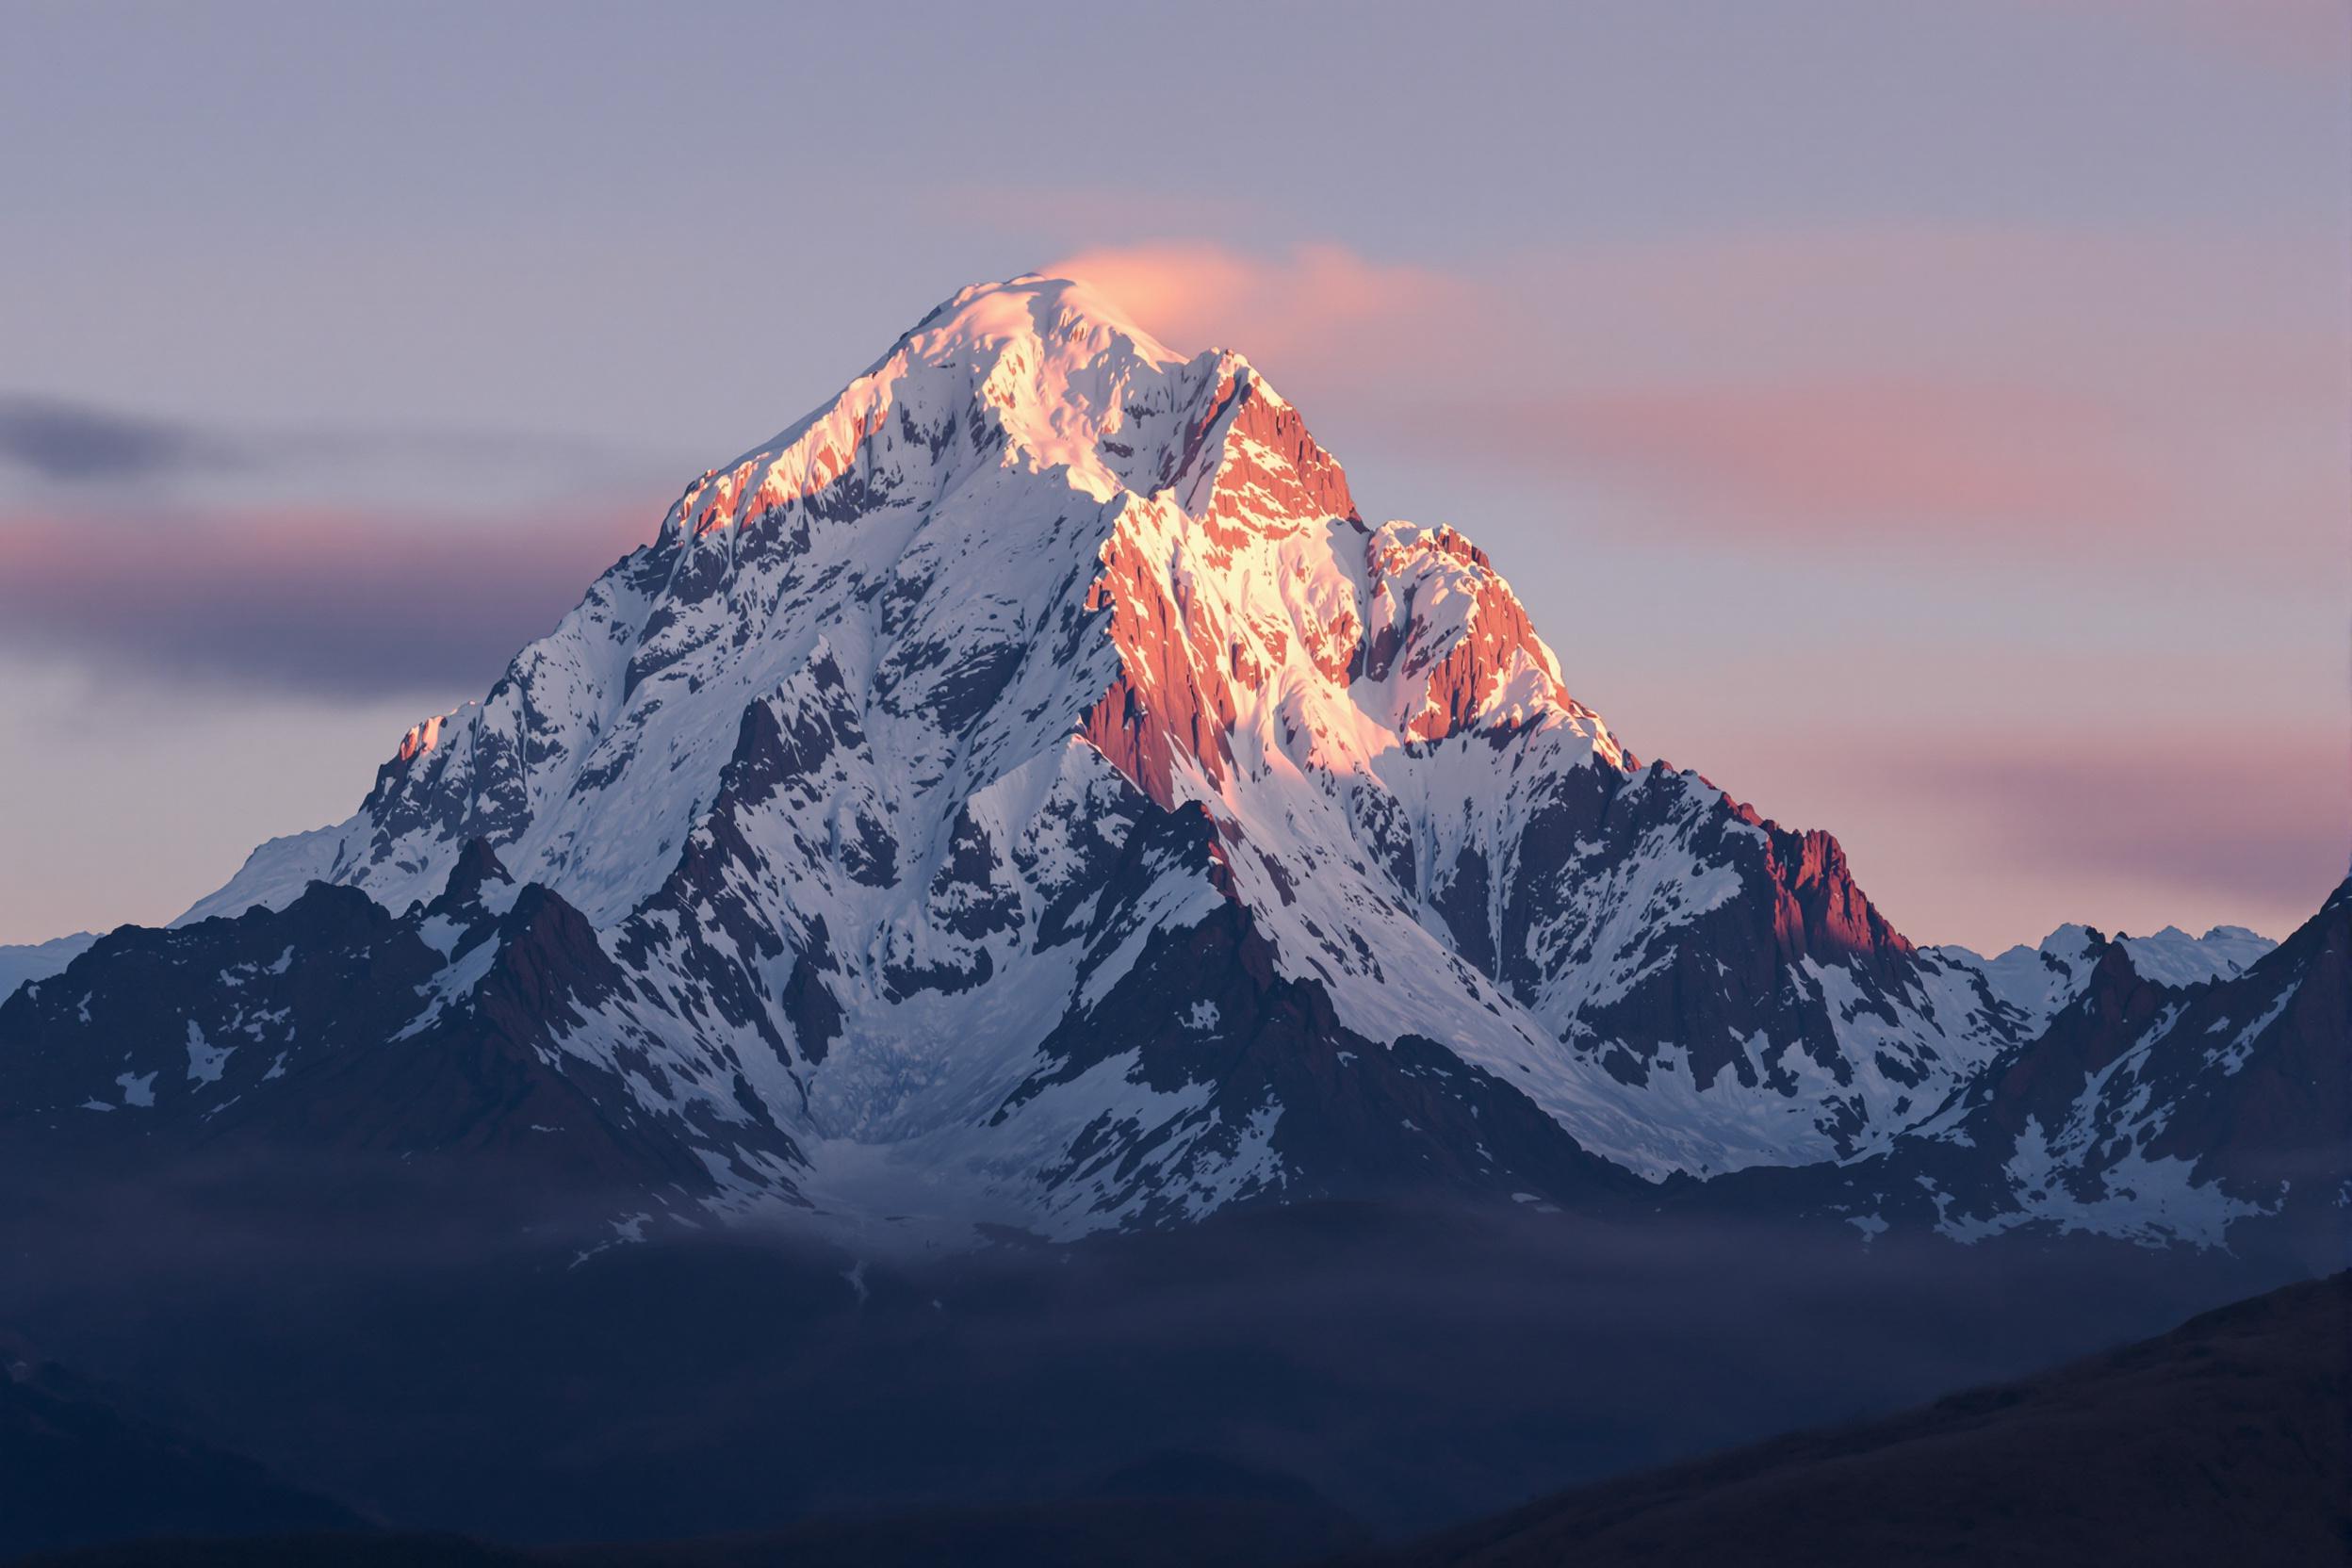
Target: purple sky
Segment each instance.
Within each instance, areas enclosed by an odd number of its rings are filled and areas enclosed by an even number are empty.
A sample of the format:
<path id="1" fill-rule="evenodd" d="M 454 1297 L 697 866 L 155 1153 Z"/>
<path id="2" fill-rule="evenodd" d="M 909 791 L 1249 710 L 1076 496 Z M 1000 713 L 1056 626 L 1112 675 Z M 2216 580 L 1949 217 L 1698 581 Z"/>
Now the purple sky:
<path id="1" fill-rule="evenodd" d="M 132 6 L 18 4 L 0 57 L 0 201 L 11 235 L 0 343 L 0 942 L 171 916 L 223 881 L 256 841 L 348 815 L 409 722 L 469 697 L 657 520 L 680 482 L 817 405 L 956 286 L 1068 262 L 1177 347 L 1234 346 L 1256 360 L 1347 465 L 1366 514 L 1460 525 L 1511 575 L 1581 696 L 1641 753 L 1693 767 L 1783 822 L 1838 833 L 1865 887 L 1913 937 L 1997 948 L 2070 919 L 2128 930 L 2232 922 L 2282 935 L 2345 869 L 2352 364 L 2352 76 L 2344 0 L 1727 1 L 1719 5 L 1073 7 Z"/>

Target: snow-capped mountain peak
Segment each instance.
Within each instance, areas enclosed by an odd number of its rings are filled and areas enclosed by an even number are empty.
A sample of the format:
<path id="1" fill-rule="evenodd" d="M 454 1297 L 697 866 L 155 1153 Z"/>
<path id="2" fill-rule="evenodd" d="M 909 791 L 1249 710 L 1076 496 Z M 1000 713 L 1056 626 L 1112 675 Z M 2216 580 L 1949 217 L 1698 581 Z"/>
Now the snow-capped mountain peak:
<path id="1" fill-rule="evenodd" d="M 1255 376 L 1240 356 L 1208 351 L 1188 360 L 1167 348 L 1081 283 L 1029 275 L 1004 284 L 968 287 L 939 306 L 837 398 L 763 445 L 691 484 L 664 523 L 664 534 L 744 527 L 795 503 L 807 503 L 881 467 L 895 483 L 943 488 L 983 467 L 1062 472 L 1070 487 L 1101 503 L 1127 491 L 1146 495 L 1175 481 L 1208 416 L 1202 394 Z M 929 465 L 907 461 L 914 447 L 927 450 Z"/>
<path id="2" fill-rule="evenodd" d="M 184 919 L 289 906 L 322 880 L 426 922 L 476 841 L 530 894 L 532 939 L 585 968 L 547 1044 L 698 1149 L 729 1203 L 782 1195 L 843 1213 L 951 1211 L 1063 1232 L 1204 1212 L 1229 1200 L 1445 1171 L 1447 1182 L 1506 1189 L 1595 1180 L 1593 1153 L 1647 1176 L 1855 1154 L 1921 1118 L 2042 1012 L 1972 955 L 1915 949 L 1869 904 L 1827 834 L 1786 832 L 1696 775 L 1642 762 L 1584 706 L 1490 558 L 1452 527 L 1364 522 L 1341 466 L 1245 358 L 1222 351 L 1181 358 L 1080 284 L 1032 276 L 956 293 L 820 410 L 687 487 L 652 541 L 611 568 L 554 632 L 522 651 L 483 698 L 410 730 L 348 823 L 261 847 L 236 880 Z M 457 941 L 424 1006 L 467 1006 Z"/>

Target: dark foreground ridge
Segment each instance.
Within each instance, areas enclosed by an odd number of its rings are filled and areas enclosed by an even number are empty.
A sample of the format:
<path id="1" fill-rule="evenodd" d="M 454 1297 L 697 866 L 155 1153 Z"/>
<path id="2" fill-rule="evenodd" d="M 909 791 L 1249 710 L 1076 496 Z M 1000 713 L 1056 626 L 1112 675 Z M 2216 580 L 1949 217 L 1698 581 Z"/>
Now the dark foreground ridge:
<path id="1" fill-rule="evenodd" d="M 120 1408 L 106 1391 L 44 1360 L 29 1359 L 24 1347 L 0 1334 L 0 1559 L 32 1547 L 89 1539 L 96 1523 L 118 1535 L 350 1529 L 365 1525 L 363 1516 L 340 1504 L 285 1483 L 258 1464 Z"/>
<path id="2" fill-rule="evenodd" d="M 2202 1315 L 2169 1334 L 2031 1379 L 1966 1392 L 1886 1420 L 1781 1438 L 1707 1459 L 1571 1491 L 1396 1553 L 1363 1560 L 1363 1568 L 1502 1568 L 1574 1561 L 1584 1568 L 1613 1565 L 1723 1562 L 1832 1568 L 1901 1562 L 2211 1564 L 2238 1559 L 2275 1564 L 2341 1564 L 2352 1560 L 2352 1441 L 2347 1438 L 2347 1358 L 2352 1356 L 2352 1274 L 2339 1274 Z"/>
<path id="3" fill-rule="evenodd" d="M 2167 1334 L 2022 1380 L 1979 1388 L 1885 1420 L 1787 1436 L 1707 1458 L 1580 1488 L 1395 1552 L 1349 1556 L 1350 1525 L 1309 1494 L 1276 1484 L 1236 1489 L 1232 1476 L 1199 1477 L 1174 1457 L 1083 1499 L 813 1520 L 771 1532 L 678 1542 L 518 1549 L 443 1536 L 339 1533 L 137 1543 L 26 1559 L 24 1568 L 286 1568 L 329 1562 L 374 1568 L 832 1568 L 836 1565 L 1282 1564 L 1321 1563 L 1332 1568 L 1430 1568 L 1693 1563 L 1843 1565 L 1933 1562 L 2203 1564 L 2250 1556 L 2267 1564 L 2342 1564 L 2352 1550 L 2352 1448 L 2344 1417 L 2352 1387 L 2352 1274 L 2340 1274 L 2202 1315 Z"/>
<path id="4" fill-rule="evenodd" d="M 1206 1563 L 1256 1568 L 1325 1560 L 1358 1538 L 1351 1526 L 1325 1511 L 1279 1499 L 1107 1497 L 1071 1502 L 935 1509 L 890 1515 L 816 1520 L 773 1533 L 664 1543 L 531 1549 L 505 1547 L 445 1535 L 319 1533 L 270 1538 L 191 1539 L 131 1544 L 25 1560 L 18 1568 L 1188 1568 Z"/>

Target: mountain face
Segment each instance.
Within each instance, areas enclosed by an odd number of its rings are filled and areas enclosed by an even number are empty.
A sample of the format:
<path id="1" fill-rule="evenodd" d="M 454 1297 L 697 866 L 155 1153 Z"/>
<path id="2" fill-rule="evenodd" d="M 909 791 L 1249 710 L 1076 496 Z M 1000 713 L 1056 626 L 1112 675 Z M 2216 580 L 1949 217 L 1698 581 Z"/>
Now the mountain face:
<path id="1" fill-rule="evenodd" d="M 2344 1210 L 2352 1203 L 2352 1079 L 2347 1078 L 2346 1041 L 2352 1041 L 2352 880 L 2344 882 L 2313 919 L 2235 975 L 2181 987 L 2147 975 L 2128 943 L 2089 936 L 2086 978 L 2039 1037 L 2002 1052 L 1938 1111 L 1880 1151 L 1848 1163 L 1735 1178 L 1713 1200 L 1844 1217 L 1869 1235 L 1901 1224 L 1968 1242 L 2011 1232 L 2105 1234 L 2154 1245 L 2235 1246 L 2235 1225 L 2277 1223 L 2316 1237 L 2326 1266 L 2341 1261 Z"/>
<path id="2" fill-rule="evenodd" d="M 651 543 L 622 560 L 480 700 L 410 729 L 347 823 L 269 843 L 169 933 L 119 932 L 0 1007 L 15 1118 L 49 1128 L 179 1121 L 199 1141 L 261 1123 L 395 1149 L 550 1151 L 679 1204 L 1022 1226 L 1054 1235 L 1196 1217 L 1229 1202 L 1428 1185 L 1564 1201 L 1668 1175 L 1877 1156 L 2040 1035 L 2095 975 L 2090 937 L 2021 957 L 1915 947 L 1870 906 L 1830 836 L 1784 830 L 1692 773 L 1638 759 L 1584 706 L 1486 554 L 1449 528 L 1364 521 L 1340 466 L 1249 361 L 1228 351 L 1179 357 L 1078 284 L 1029 277 L 959 292 L 814 415 L 686 487 Z M 2126 958 L 2176 979 L 2252 955 L 2169 933 Z"/>
<path id="3" fill-rule="evenodd" d="M 2278 944 L 2244 927 L 2215 926 L 2197 939 L 2171 925 L 2148 938 L 2119 934 L 2111 940 L 2088 926 L 2068 923 L 2056 929 L 2034 949 L 2018 945 L 1988 960 L 1960 946 L 1935 950 L 1948 959 L 1983 972 L 1995 996 L 2031 1021 L 2031 1032 L 2039 1033 L 2066 1003 L 2081 993 L 2100 958 L 2112 945 L 2135 973 L 2165 985 L 2189 987 L 2239 975 Z"/>
<path id="4" fill-rule="evenodd" d="M 33 1157 L 83 1141 L 92 1118 L 119 1119 L 127 1136 L 112 1142 L 112 1171 L 196 1154 L 228 1162 L 260 1150 L 304 1171 L 335 1168 L 347 1190 L 318 1196 L 347 1202 L 372 1172 L 425 1151 L 511 1195 L 672 1193 L 707 1200 L 717 1191 L 697 1152 L 713 1122 L 691 1102 L 673 1118 L 644 1114 L 631 1093 L 630 1075 L 662 1070 L 622 1042 L 602 1061 L 555 1044 L 595 1010 L 612 1005 L 626 983 L 580 916 L 544 887 L 517 888 L 480 840 L 464 851 L 441 894 L 398 918 L 351 888 L 315 882 L 289 905 L 160 931 L 124 928 L 105 938 L 61 977 L 22 988 L 0 1015 L 11 1072 L 0 1130 Z M 771 1122 L 743 1125 L 740 1108 L 724 1129 L 739 1158 L 777 1166 L 792 1146 Z"/>
<path id="5" fill-rule="evenodd" d="M 2352 1429 L 2343 1417 L 2352 1385 L 2352 1276 L 2336 1274 L 2201 1315 L 2170 1332 L 2024 1380 L 1962 1392 L 1891 1417 L 1807 1432 L 1557 1494 L 1407 1548 L 1348 1560 L 1367 1568 L 1537 1568 L 1570 1560 L 1593 1566 L 1723 1561 L 1821 1568 L 1939 1560 L 2066 1568 L 2086 1561 L 2199 1565 L 2229 1558 L 2251 1541 L 2268 1563 L 2341 1564 L 2352 1527 Z"/>

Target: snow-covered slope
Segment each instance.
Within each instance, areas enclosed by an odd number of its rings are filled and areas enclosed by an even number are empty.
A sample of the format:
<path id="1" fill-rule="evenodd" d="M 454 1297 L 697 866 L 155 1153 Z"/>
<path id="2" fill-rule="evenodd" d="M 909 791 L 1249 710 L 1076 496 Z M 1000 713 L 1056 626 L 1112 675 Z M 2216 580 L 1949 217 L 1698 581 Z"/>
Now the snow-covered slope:
<path id="1" fill-rule="evenodd" d="M 2295 1229 L 2316 1268 L 2343 1266 L 2344 1205 L 2352 1200 L 2352 880 L 2340 886 L 2316 916 L 2278 945 L 2253 939 L 2263 950 L 2240 972 L 2177 984 L 2148 972 L 2144 948 L 2090 935 L 2082 984 L 2038 1037 L 2008 1049 L 1933 1116 L 1885 1150 L 1845 1164 L 1727 1183 L 1719 1200 L 1769 1186 L 1774 1206 L 1835 1212 L 1870 1233 L 1904 1222 L 1970 1242 L 2013 1232 L 2103 1233 L 2154 1246 L 2237 1247 L 2246 1222 Z"/>
<path id="2" fill-rule="evenodd" d="M 2147 977 L 2174 987 L 2187 987 L 2235 977 L 2277 947 L 2276 942 L 2242 926 L 2214 926 L 2199 939 L 2170 925 L 2152 935 L 2139 938 L 2120 933 L 2115 940 L 2126 950 L 2135 970 Z"/>
<path id="3" fill-rule="evenodd" d="M 2065 1004 L 2080 993 L 2109 939 L 2088 926 L 2071 923 L 2058 927 L 2034 949 L 2018 945 L 1988 959 L 1963 947 L 1948 946 L 1932 950 L 1939 958 L 1982 972 L 1994 995 L 2026 1020 L 2026 1033 L 2037 1035 Z M 2170 925 L 2149 937 L 2118 936 L 2114 939 L 2139 975 L 2169 986 L 2187 987 L 2236 976 L 2278 944 L 2244 927 L 2215 926 L 2199 939 Z"/>
<path id="4" fill-rule="evenodd" d="M 1784 831 L 1691 773 L 1640 760 L 1582 704 L 1488 556 L 1450 528 L 1364 521 L 1339 465 L 1244 357 L 1175 354 L 1077 283 L 1029 276 L 956 294 L 825 407 L 687 487 L 650 543 L 620 562 L 481 699 L 412 728 L 348 823 L 270 843 L 182 923 L 293 906 L 321 880 L 414 916 L 450 972 L 422 986 L 419 1008 L 470 993 L 469 952 L 426 916 L 477 844 L 580 921 L 596 951 L 541 1043 L 688 1140 L 734 1204 L 771 1195 L 832 1213 L 1002 1219 L 1058 1233 L 1196 1216 L 1235 1200 L 1423 1181 L 1543 1194 L 1614 1179 L 1595 1154 L 1646 1177 L 1854 1155 L 1881 1146 L 2048 1018 L 2064 988 L 2011 962 L 1913 947 L 1869 905 L 1827 835 Z"/>

